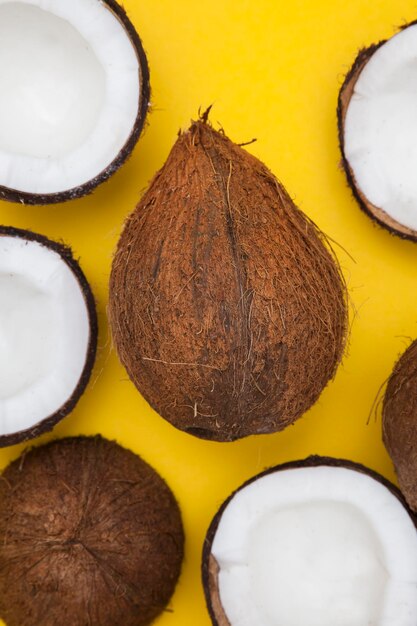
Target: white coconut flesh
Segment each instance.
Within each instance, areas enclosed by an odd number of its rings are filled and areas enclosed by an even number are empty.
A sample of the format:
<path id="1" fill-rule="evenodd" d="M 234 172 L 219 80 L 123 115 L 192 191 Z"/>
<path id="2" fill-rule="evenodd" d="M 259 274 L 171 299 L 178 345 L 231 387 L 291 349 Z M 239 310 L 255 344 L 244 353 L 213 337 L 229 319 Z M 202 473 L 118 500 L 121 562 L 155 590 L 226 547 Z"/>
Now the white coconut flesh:
<path id="1" fill-rule="evenodd" d="M 370 203 L 384 211 L 395 221 L 412 230 L 417 230 L 417 39 L 417 25 L 412 25 L 389 40 L 375 51 L 362 70 L 354 87 L 353 94 L 347 109 L 344 127 L 344 152 L 359 189 Z"/>
<path id="2" fill-rule="evenodd" d="M 116 158 L 128 139 L 134 127 L 140 104 L 140 75 L 138 58 L 127 31 L 115 15 L 99 0 L 27 0 L 23 2 L 0 0 L 0 185 L 21 191 L 36 194 L 49 194 L 65 191 L 84 184 L 97 176 Z"/>
<path id="3" fill-rule="evenodd" d="M 262 477 L 235 494 L 223 512 L 212 545 L 212 555 L 219 566 L 218 583 L 221 604 L 230 626 L 415 626 L 417 622 L 417 532 L 408 513 L 399 500 L 381 483 L 367 475 L 345 468 L 322 466 L 282 470 Z"/>
<path id="4" fill-rule="evenodd" d="M 10 236 L 0 236 L 0 435 L 7 435 L 31 428 L 60 409 L 71 397 L 85 368 L 90 336 L 90 328 L 88 308 L 79 282 L 69 266 L 58 253 L 36 242 Z"/>

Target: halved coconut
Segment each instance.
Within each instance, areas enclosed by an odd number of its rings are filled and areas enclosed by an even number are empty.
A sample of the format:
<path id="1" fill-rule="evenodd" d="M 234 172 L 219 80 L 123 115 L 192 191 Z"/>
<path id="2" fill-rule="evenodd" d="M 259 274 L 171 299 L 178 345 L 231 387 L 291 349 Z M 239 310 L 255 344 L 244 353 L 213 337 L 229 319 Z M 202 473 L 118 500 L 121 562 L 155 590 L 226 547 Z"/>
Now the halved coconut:
<path id="1" fill-rule="evenodd" d="M 113 174 L 128 157 L 139 137 L 149 104 L 149 73 L 145 54 L 140 39 L 125 12 L 114 0 L 0 0 L 0 82 L 2 89 L 0 104 L 0 198 L 31 204 L 41 204 L 59 202 L 84 195 Z"/>
<path id="2" fill-rule="evenodd" d="M 180 510 L 171 490 L 158 473 L 138 456 L 116 444 L 100 437 L 78 437 L 59 440 L 26 452 L 6 468 L 0 482 L 0 616 L 8 626 L 146 626 L 164 610 L 172 595 L 180 573 L 183 555 L 184 536 Z"/>
<path id="3" fill-rule="evenodd" d="M 211 525 L 205 543 L 203 562 L 203 579 L 208 606 L 214 625 L 221 626 L 414 626 L 417 622 L 417 533 L 414 521 L 399 491 L 377 474 L 361 466 L 345 461 L 315 457 L 303 461 L 275 467 L 247 482 L 224 503 Z"/>
<path id="4" fill-rule="evenodd" d="M 389 378 L 384 397 L 382 414 L 383 440 L 395 467 L 400 487 L 411 509 L 417 513 L 417 340 L 414 340 L 397 361 Z"/>
<path id="5" fill-rule="evenodd" d="M 7 227 L 0 227 L 0 446 L 10 445 L 36 436 L 51 428 L 73 409 L 84 390 L 90 377 L 95 358 L 97 342 L 97 320 L 94 299 L 87 281 L 79 265 L 73 258 L 69 248 L 34 233 Z"/>
<path id="6" fill-rule="evenodd" d="M 343 156 L 343 163 L 349 183 L 361 207 L 374 219 L 393 233 L 412 240 L 417 240 L 417 122 L 416 112 L 417 104 L 417 24 L 413 23 L 387 41 L 383 41 L 360 52 L 341 89 L 338 110 L 340 143 Z"/>

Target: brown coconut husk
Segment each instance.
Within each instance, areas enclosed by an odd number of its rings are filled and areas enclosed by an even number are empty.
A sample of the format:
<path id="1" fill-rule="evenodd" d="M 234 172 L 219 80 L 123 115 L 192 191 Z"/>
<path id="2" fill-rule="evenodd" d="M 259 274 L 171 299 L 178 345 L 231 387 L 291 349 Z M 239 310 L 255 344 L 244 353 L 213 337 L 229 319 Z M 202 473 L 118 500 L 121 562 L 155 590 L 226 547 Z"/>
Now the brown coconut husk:
<path id="1" fill-rule="evenodd" d="M 296 420 L 313 404 L 335 372 L 343 352 L 347 321 L 344 283 L 337 264 L 320 231 L 294 204 L 284 188 L 264 165 L 202 119 L 193 123 L 188 131 L 180 134 L 168 158 L 126 224 L 118 245 L 111 274 L 109 314 L 115 346 L 133 382 L 152 406 L 177 428 L 207 439 L 228 441 L 254 434 L 279 431 Z"/>
<path id="2" fill-rule="evenodd" d="M 9 626 L 56 626 L 61 623 L 76 626 L 142 626 L 149 623 L 164 609 L 172 594 L 179 575 L 183 554 L 183 532 L 180 513 L 172 492 L 155 471 L 136 455 L 114 443 L 98 437 L 80 437 L 60 440 L 25 453 L 5 470 L 0 481 L 0 615 Z"/>
<path id="3" fill-rule="evenodd" d="M 410 507 L 417 512 L 417 341 L 414 341 L 399 359 L 394 368 L 387 385 L 383 405 L 383 439 L 386 447 L 393 461 L 401 489 Z"/>

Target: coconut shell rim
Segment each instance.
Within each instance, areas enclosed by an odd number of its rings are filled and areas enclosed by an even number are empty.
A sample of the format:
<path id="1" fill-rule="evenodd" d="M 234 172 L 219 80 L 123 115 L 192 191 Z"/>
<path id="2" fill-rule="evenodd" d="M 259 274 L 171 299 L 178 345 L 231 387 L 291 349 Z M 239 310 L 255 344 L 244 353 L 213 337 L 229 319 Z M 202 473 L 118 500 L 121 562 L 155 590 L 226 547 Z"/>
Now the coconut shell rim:
<path id="1" fill-rule="evenodd" d="M 5 435 L 0 435 L 0 448 L 7 447 L 33 439 L 51 430 L 74 409 L 84 392 L 90 380 L 96 357 L 98 340 L 98 320 L 95 299 L 90 285 L 78 262 L 73 256 L 72 250 L 64 244 L 50 239 L 44 235 L 27 230 L 8 226 L 0 225 L 0 237 L 5 236 L 20 238 L 38 243 L 59 255 L 75 276 L 84 299 L 87 310 L 89 326 L 89 336 L 84 366 L 76 386 L 73 390 L 71 396 L 53 413 L 45 417 L 29 428 Z"/>
<path id="2" fill-rule="evenodd" d="M 412 511 L 400 489 L 380 473 L 360 463 L 346 459 L 316 455 L 311 455 L 302 460 L 290 461 L 267 468 L 244 482 L 227 497 L 220 506 L 212 519 L 203 542 L 201 573 L 202 582 L 206 605 L 213 626 L 233 626 L 228 621 L 226 614 L 224 614 L 225 622 L 219 622 L 213 607 L 212 600 L 213 591 L 210 587 L 210 560 L 213 541 L 223 514 L 232 499 L 241 491 L 259 479 L 274 473 L 291 469 L 320 467 L 321 466 L 347 468 L 368 476 L 376 480 L 390 491 L 399 501 L 405 509 L 417 531 L 417 515 Z"/>
<path id="3" fill-rule="evenodd" d="M 341 163 L 346 176 L 348 185 L 361 210 L 377 224 L 387 230 L 392 234 L 406 240 L 417 242 L 417 232 L 395 220 L 386 212 L 369 201 L 363 193 L 357 183 L 352 169 L 345 153 L 344 143 L 344 122 L 351 97 L 353 89 L 362 71 L 375 52 L 386 43 L 390 39 L 384 39 L 377 43 L 361 49 L 345 78 L 343 83 L 339 91 L 337 108 L 338 134 L 339 146 L 342 158 Z M 417 20 L 401 27 L 401 31 L 416 24 Z"/>
<path id="4" fill-rule="evenodd" d="M 143 131 L 150 102 L 150 75 L 147 57 L 140 38 L 133 24 L 128 17 L 124 8 L 115 0 L 100 0 L 122 25 L 135 51 L 138 60 L 140 88 L 138 111 L 129 136 L 125 143 L 110 163 L 100 172 L 96 176 L 82 184 L 67 190 L 50 193 L 34 193 L 22 191 L 0 184 L 0 200 L 29 205 L 43 205 L 56 204 L 77 199 L 90 194 L 102 183 L 106 181 L 121 168 L 130 156 Z"/>

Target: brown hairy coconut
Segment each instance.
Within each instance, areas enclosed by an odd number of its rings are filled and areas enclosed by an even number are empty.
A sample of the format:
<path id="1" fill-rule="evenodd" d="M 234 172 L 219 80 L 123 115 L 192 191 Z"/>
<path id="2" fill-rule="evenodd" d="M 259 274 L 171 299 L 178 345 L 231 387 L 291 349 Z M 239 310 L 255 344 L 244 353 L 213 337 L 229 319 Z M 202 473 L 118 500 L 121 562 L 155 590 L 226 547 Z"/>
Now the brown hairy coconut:
<path id="1" fill-rule="evenodd" d="M 385 445 L 393 461 L 401 489 L 411 508 L 417 512 L 417 341 L 414 341 L 397 362 L 387 384 L 383 406 L 383 437 Z"/>
<path id="2" fill-rule="evenodd" d="M 179 508 L 171 491 L 155 470 L 134 454 L 113 442 L 97 437 L 77 437 L 53 442 L 25 453 L 4 471 L 0 485 L 0 614 L 8 626 L 56 626 L 61 623 L 76 626 L 141 626 L 149 623 L 164 609 L 174 590 L 180 571 L 183 554 L 183 530 Z"/>
<path id="3" fill-rule="evenodd" d="M 285 190 L 264 164 L 207 124 L 206 113 L 201 120 L 193 123 L 188 131 L 180 134 L 166 162 L 127 221 L 116 251 L 111 275 L 109 315 L 115 344 L 121 360 L 134 383 L 150 404 L 177 428 L 206 439 L 229 441 L 255 434 L 279 431 L 301 416 L 316 400 L 336 369 L 342 354 L 346 333 L 345 287 L 335 259 L 325 246 L 322 234 L 294 204 Z"/>

